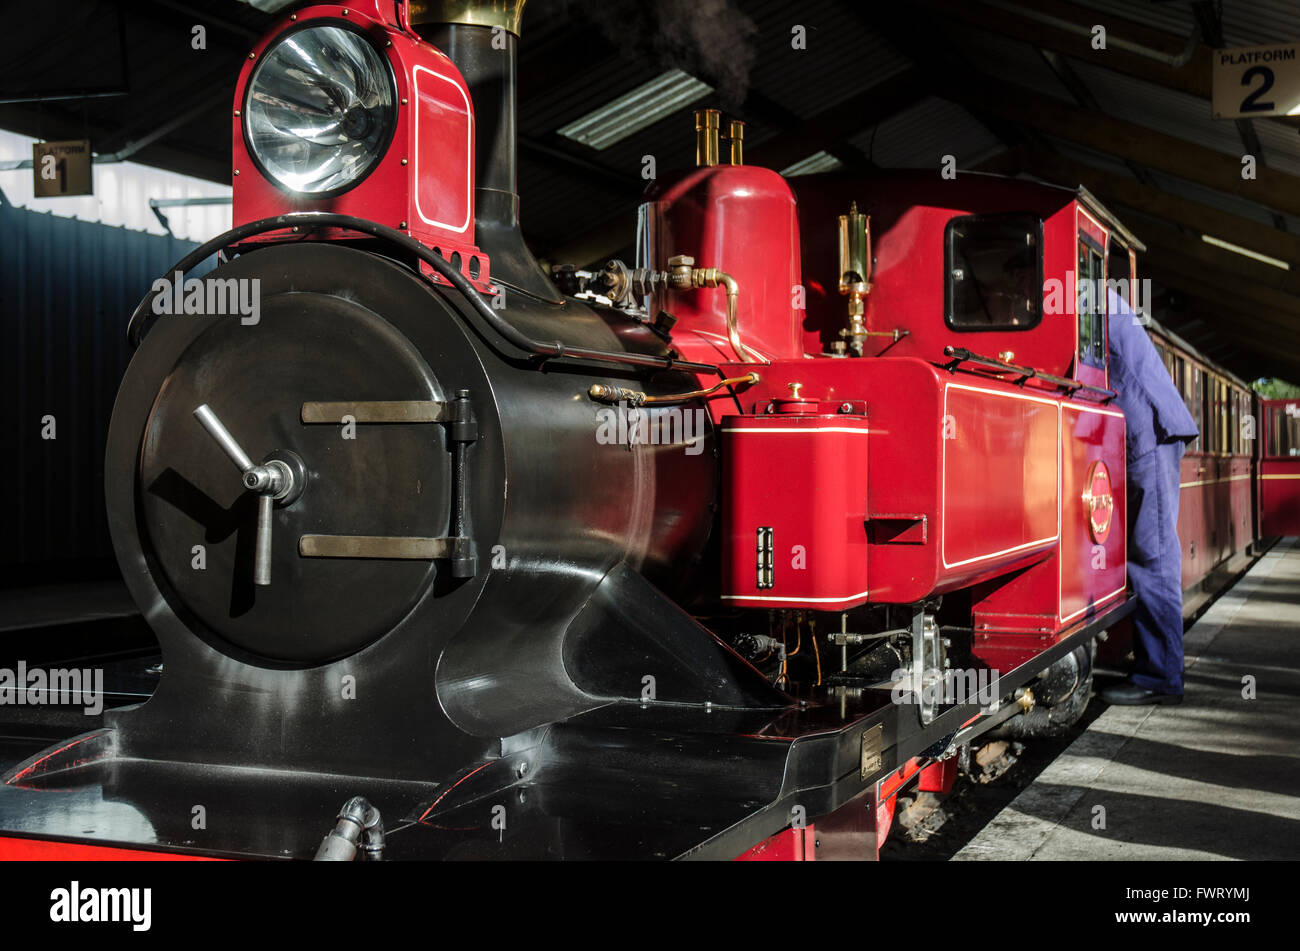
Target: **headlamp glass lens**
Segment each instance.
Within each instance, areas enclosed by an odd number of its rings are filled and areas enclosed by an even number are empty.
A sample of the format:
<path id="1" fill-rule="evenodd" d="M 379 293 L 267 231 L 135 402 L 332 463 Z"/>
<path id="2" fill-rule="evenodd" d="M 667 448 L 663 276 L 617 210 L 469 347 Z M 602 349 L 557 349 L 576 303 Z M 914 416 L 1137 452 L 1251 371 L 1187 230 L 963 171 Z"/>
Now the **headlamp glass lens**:
<path id="1" fill-rule="evenodd" d="M 315 26 L 292 32 L 263 55 L 249 82 L 245 111 L 247 139 L 250 150 L 267 175 L 282 188 L 311 196 L 341 190 L 361 180 L 377 162 L 391 135 L 395 117 L 395 93 L 389 68 L 377 50 L 361 35 L 339 26 Z"/>

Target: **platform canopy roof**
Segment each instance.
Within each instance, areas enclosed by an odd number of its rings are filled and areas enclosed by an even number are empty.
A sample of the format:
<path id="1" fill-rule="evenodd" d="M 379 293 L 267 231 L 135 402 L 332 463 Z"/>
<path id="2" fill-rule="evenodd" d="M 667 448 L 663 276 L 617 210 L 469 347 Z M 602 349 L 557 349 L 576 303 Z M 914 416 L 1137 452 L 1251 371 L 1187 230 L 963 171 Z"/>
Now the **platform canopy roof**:
<path id="1" fill-rule="evenodd" d="M 1248 380 L 1268 375 L 1300 380 L 1300 117 L 1213 119 L 1210 102 L 1212 50 L 1300 40 L 1300 5 L 1291 0 L 917 0 L 890 3 L 848 0 L 530 0 L 525 17 L 519 67 L 520 189 L 524 230 L 539 256 L 583 264 L 631 252 L 646 155 L 663 171 L 693 161 L 691 110 L 712 104 L 747 122 L 747 161 L 792 173 L 842 167 L 872 174 L 900 167 L 937 169 L 943 155 L 955 155 L 959 169 L 993 171 L 1089 188 L 1146 243 L 1139 270 L 1154 281 L 1156 315 L 1206 354 Z M 96 152 L 132 151 L 132 160 L 228 183 L 231 93 L 248 48 L 275 17 L 238 0 L 66 0 L 48 10 L 38 7 L 0 42 L 0 128 L 49 139 L 90 137 Z M 1256 157 L 1256 178 L 1242 180 L 1241 157 Z M 1107 49 L 1092 47 L 1096 25 L 1106 27 Z M 206 28 L 206 49 L 192 48 L 196 25 Z M 1226 249 L 1224 243 L 1254 252 L 1271 262 Z M 621 116 L 601 115 L 617 102 Z"/>

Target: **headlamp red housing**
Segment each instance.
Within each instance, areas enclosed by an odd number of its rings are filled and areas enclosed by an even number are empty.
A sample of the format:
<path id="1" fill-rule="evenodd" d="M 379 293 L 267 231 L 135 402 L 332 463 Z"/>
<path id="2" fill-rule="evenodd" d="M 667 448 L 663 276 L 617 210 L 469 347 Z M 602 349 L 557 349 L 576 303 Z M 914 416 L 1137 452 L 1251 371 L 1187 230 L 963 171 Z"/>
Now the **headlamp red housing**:
<path id="1" fill-rule="evenodd" d="M 474 111 L 467 84 L 450 58 L 414 33 L 405 20 L 406 5 L 366 0 L 355 4 L 310 6 L 287 16 L 253 48 L 238 78 L 232 120 L 233 225 L 294 212 L 330 212 L 363 218 L 403 231 L 447 258 L 480 289 L 491 292 L 488 259 L 475 244 L 475 164 Z M 364 36 L 391 68 L 396 87 L 396 116 L 393 134 L 377 164 L 357 184 L 327 196 L 315 197 L 292 193 L 268 177 L 253 156 L 245 134 L 243 110 L 249 84 L 259 62 L 288 33 L 319 24 L 344 26 Z M 328 228 L 310 237 L 333 240 L 356 238 L 352 233 Z M 285 232 L 272 232 L 249 240 L 267 242 L 285 240 Z M 421 268 L 440 283 L 444 280 L 425 265 Z"/>

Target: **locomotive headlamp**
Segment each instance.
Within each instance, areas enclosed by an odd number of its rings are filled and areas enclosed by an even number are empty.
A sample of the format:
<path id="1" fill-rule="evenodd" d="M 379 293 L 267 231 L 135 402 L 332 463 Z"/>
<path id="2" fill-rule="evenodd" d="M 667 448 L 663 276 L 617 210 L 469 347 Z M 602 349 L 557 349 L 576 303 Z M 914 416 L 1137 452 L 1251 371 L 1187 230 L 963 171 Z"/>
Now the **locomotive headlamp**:
<path id="1" fill-rule="evenodd" d="M 392 136 L 396 118 L 394 80 L 386 61 L 364 36 L 343 26 L 317 25 L 290 32 L 264 53 L 249 81 L 244 112 L 248 150 L 268 178 L 287 191 L 320 198 L 343 191 L 361 181 L 378 162 Z"/>

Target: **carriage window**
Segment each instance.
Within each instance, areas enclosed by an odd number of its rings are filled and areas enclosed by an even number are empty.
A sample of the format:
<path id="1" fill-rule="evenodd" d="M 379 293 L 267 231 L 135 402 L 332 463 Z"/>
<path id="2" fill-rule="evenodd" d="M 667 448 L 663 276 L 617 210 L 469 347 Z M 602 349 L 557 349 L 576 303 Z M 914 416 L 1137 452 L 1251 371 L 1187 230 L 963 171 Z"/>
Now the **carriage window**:
<path id="1" fill-rule="evenodd" d="M 1235 452 L 1234 432 L 1235 418 L 1235 395 L 1229 385 L 1224 383 L 1224 397 L 1223 410 L 1224 428 L 1223 449 L 1225 453 L 1231 454 Z"/>
<path id="2" fill-rule="evenodd" d="M 1212 451 L 1221 454 L 1227 452 L 1227 407 L 1225 397 L 1227 387 L 1223 386 L 1223 380 L 1214 376 L 1214 386 L 1210 391 L 1212 402 L 1210 413 L 1214 418 L 1214 438 L 1212 442 Z"/>
<path id="3" fill-rule="evenodd" d="M 1104 260 L 1099 246 L 1088 237 L 1081 236 L 1078 248 L 1078 265 L 1077 280 L 1078 352 L 1080 362 L 1103 369 L 1106 361 L 1106 313 L 1107 307 Z"/>
<path id="4" fill-rule="evenodd" d="M 1230 411 L 1228 441 L 1228 451 L 1234 455 L 1239 455 L 1241 451 L 1240 430 L 1240 400 L 1238 391 L 1234 388 L 1229 391 L 1230 400 L 1229 405 Z"/>
<path id="5" fill-rule="evenodd" d="M 962 330 L 1024 330 L 1035 326 L 1041 318 L 1043 285 L 1041 267 L 1041 220 L 1028 216 L 967 216 L 951 219 L 946 230 L 946 321 L 951 328 Z"/>
<path id="6" fill-rule="evenodd" d="M 1217 379 L 1211 374 L 1205 374 L 1205 400 L 1206 408 L 1204 436 L 1205 434 L 1204 446 L 1207 453 L 1214 454 L 1218 452 L 1219 438 L 1218 434 Z"/>
<path id="7" fill-rule="evenodd" d="M 1253 455 L 1253 439 L 1256 438 L 1253 426 L 1255 421 L 1250 419 L 1251 407 L 1250 397 L 1246 392 L 1238 391 L 1237 400 L 1238 416 L 1237 437 L 1239 454 L 1246 455 Z M 1249 434 L 1250 439 L 1246 438 Z"/>
<path id="8" fill-rule="evenodd" d="M 1216 377 L 1214 390 L 1216 427 L 1215 451 L 1220 454 L 1226 453 L 1228 446 L 1228 428 L 1227 387 L 1223 380 Z"/>
<path id="9" fill-rule="evenodd" d="M 1188 446 L 1188 452 L 1197 452 L 1202 451 L 1202 447 L 1208 443 L 1204 439 L 1205 417 L 1203 403 L 1203 390 L 1204 382 L 1202 372 L 1200 368 L 1192 364 L 1184 378 L 1184 388 L 1183 392 L 1184 400 L 1194 419 L 1198 432 L 1202 433 Z"/>
<path id="10" fill-rule="evenodd" d="M 1206 425 L 1206 436 L 1205 447 L 1207 452 L 1212 454 L 1218 452 L 1218 424 L 1217 401 L 1217 382 L 1212 375 L 1207 374 L 1206 383 L 1206 402 L 1207 406 Z"/>
<path id="11" fill-rule="evenodd" d="M 1270 407 L 1268 411 L 1267 443 L 1265 449 L 1265 455 L 1271 457 L 1293 457 L 1300 456 L 1300 405 L 1289 404 L 1296 408 L 1288 413 L 1286 405 Z"/>
<path id="12" fill-rule="evenodd" d="M 1214 403 L 1214 399 L 1219 392 L 1213 376 L 1205 373 L 1205 452 L 1218 452 L 1218 409 Z"/>

